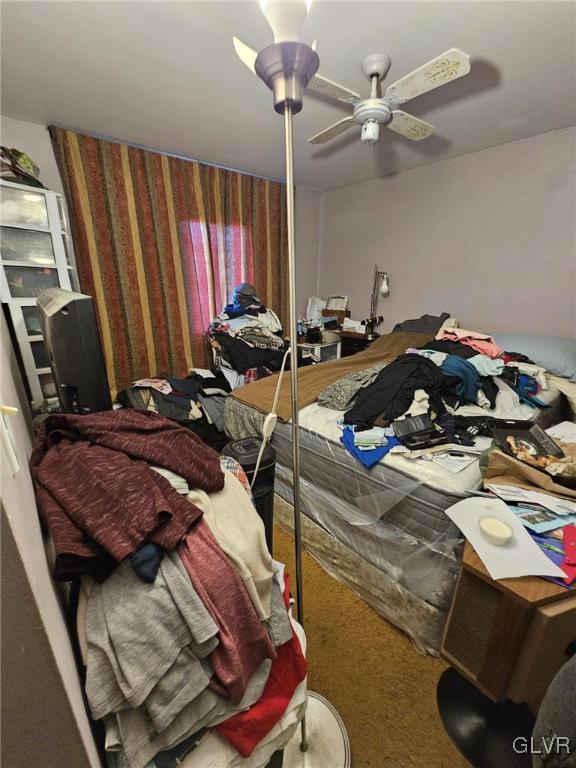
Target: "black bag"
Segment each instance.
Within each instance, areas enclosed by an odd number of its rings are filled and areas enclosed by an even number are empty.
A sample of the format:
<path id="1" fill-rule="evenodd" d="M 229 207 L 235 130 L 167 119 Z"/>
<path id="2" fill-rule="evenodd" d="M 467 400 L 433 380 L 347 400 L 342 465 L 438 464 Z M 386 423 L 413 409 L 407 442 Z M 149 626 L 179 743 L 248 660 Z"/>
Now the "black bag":
<path id="1" fill-rule="evenodd" d="M 427 414 L 418 416 L 410 417 L 397 421 L 394 421 L 392 425 L 395 435 L 400 441 L 404 445 L 411 450 L 417 450 L 429 447 L 445 444 L 451 442 L 444 431 L 429 418 Z"/>

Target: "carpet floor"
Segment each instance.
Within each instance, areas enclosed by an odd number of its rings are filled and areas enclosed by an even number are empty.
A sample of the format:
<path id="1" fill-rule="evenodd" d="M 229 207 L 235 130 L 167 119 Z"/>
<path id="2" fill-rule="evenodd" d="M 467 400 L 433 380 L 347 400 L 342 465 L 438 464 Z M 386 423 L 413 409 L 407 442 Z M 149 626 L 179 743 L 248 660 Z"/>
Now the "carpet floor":
<path id="1" fill-rule="evenodd" d="M 468 764 L 456 749 L 445 732 L 436 707 L 436 684 L 446 665 L 441 660 L 417 653 L 407 636 L 391 625 L 349 589 L 328 575 L 311 556 L 304 552 L 303 564 L 305 628 L 308 644 L 309 688 L 325 696 L 337 708 L 345 723 L 351 743 L 353 768 L 468 768 Z M 274 557 L 286 564 L 291 576 L 292 590 L 295 594 L 294 544 L 292 536 L 276 526 L 274 533 Z"/>

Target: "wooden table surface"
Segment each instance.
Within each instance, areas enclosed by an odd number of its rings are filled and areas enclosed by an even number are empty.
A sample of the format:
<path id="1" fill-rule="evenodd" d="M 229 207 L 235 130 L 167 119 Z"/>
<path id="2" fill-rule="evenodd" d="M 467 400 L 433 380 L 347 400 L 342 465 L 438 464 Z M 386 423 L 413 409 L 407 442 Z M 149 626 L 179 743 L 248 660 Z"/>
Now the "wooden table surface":
<path id="1" fill-rule="evenodd" d="M 532 606 L 537 606 L 576 595 L 576 590 L 565 588 L 539 577 L 529 577 L 511 578 L 494 581 L 471 545 L 467 540 L 465 545 L 463 561 L 464 568 L 509 595 L 515 597 L 522 602 Z"/>

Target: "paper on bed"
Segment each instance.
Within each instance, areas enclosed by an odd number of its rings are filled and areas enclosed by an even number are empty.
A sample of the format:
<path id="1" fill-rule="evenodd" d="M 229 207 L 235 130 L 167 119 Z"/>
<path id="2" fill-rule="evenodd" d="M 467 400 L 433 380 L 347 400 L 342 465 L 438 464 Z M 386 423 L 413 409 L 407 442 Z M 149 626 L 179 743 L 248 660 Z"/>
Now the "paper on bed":
<path id="1" fill-rule="evenodd" d="M 447 469 L 453 473 L 458 473 L 465 469 L 468 466 L 478 460 L 478 456 L 469 454 L 464 456 L 451 456 L 449 452 L 443 454 L 435 455 L 432 460 L 437 464 Z"/>
<path id="2" fill-rule="evenodd" d="M 457 526 L 472 545 L 491 576 L 495 580 L 506 578 L 526 576 L 549 576 L 561 578 L 565 576 L 562 570 L 551 562 L 541 550 L 519 520 L 500 499 L 470 498 L 457 503 L 446 510 L 446 514 Z M 500 519 L 512 527 L 513 535 L 510 541 L 504 546 L 497 546 L 486 540 L 480 531 L 479 520 L 486 515 Z"/>

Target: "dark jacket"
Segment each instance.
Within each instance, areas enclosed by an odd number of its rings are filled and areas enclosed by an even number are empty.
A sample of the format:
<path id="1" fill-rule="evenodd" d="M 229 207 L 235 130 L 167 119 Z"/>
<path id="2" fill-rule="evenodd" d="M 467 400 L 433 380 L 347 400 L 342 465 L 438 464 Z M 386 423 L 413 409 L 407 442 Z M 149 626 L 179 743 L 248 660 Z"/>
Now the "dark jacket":
<path id="1" fill-rule="evenodd" d="M 430 403 L 438 415 L 446 412 L 440 396 L 446 380 L 439 367 L 429 359 L 417 354 L 406 354 L 400 356 L 393 362 L 382 369 L 373 383 L 360 392 L 353 407 L 345 413 L 344 419 L 345 423 L 354 424 L 363 429 L 371 428 L 376 418 L 381 415 L 383 419 L 391 421 L 399 417 L 409 409 L 417 389 L 424 389 L 429 396 Z"/>

